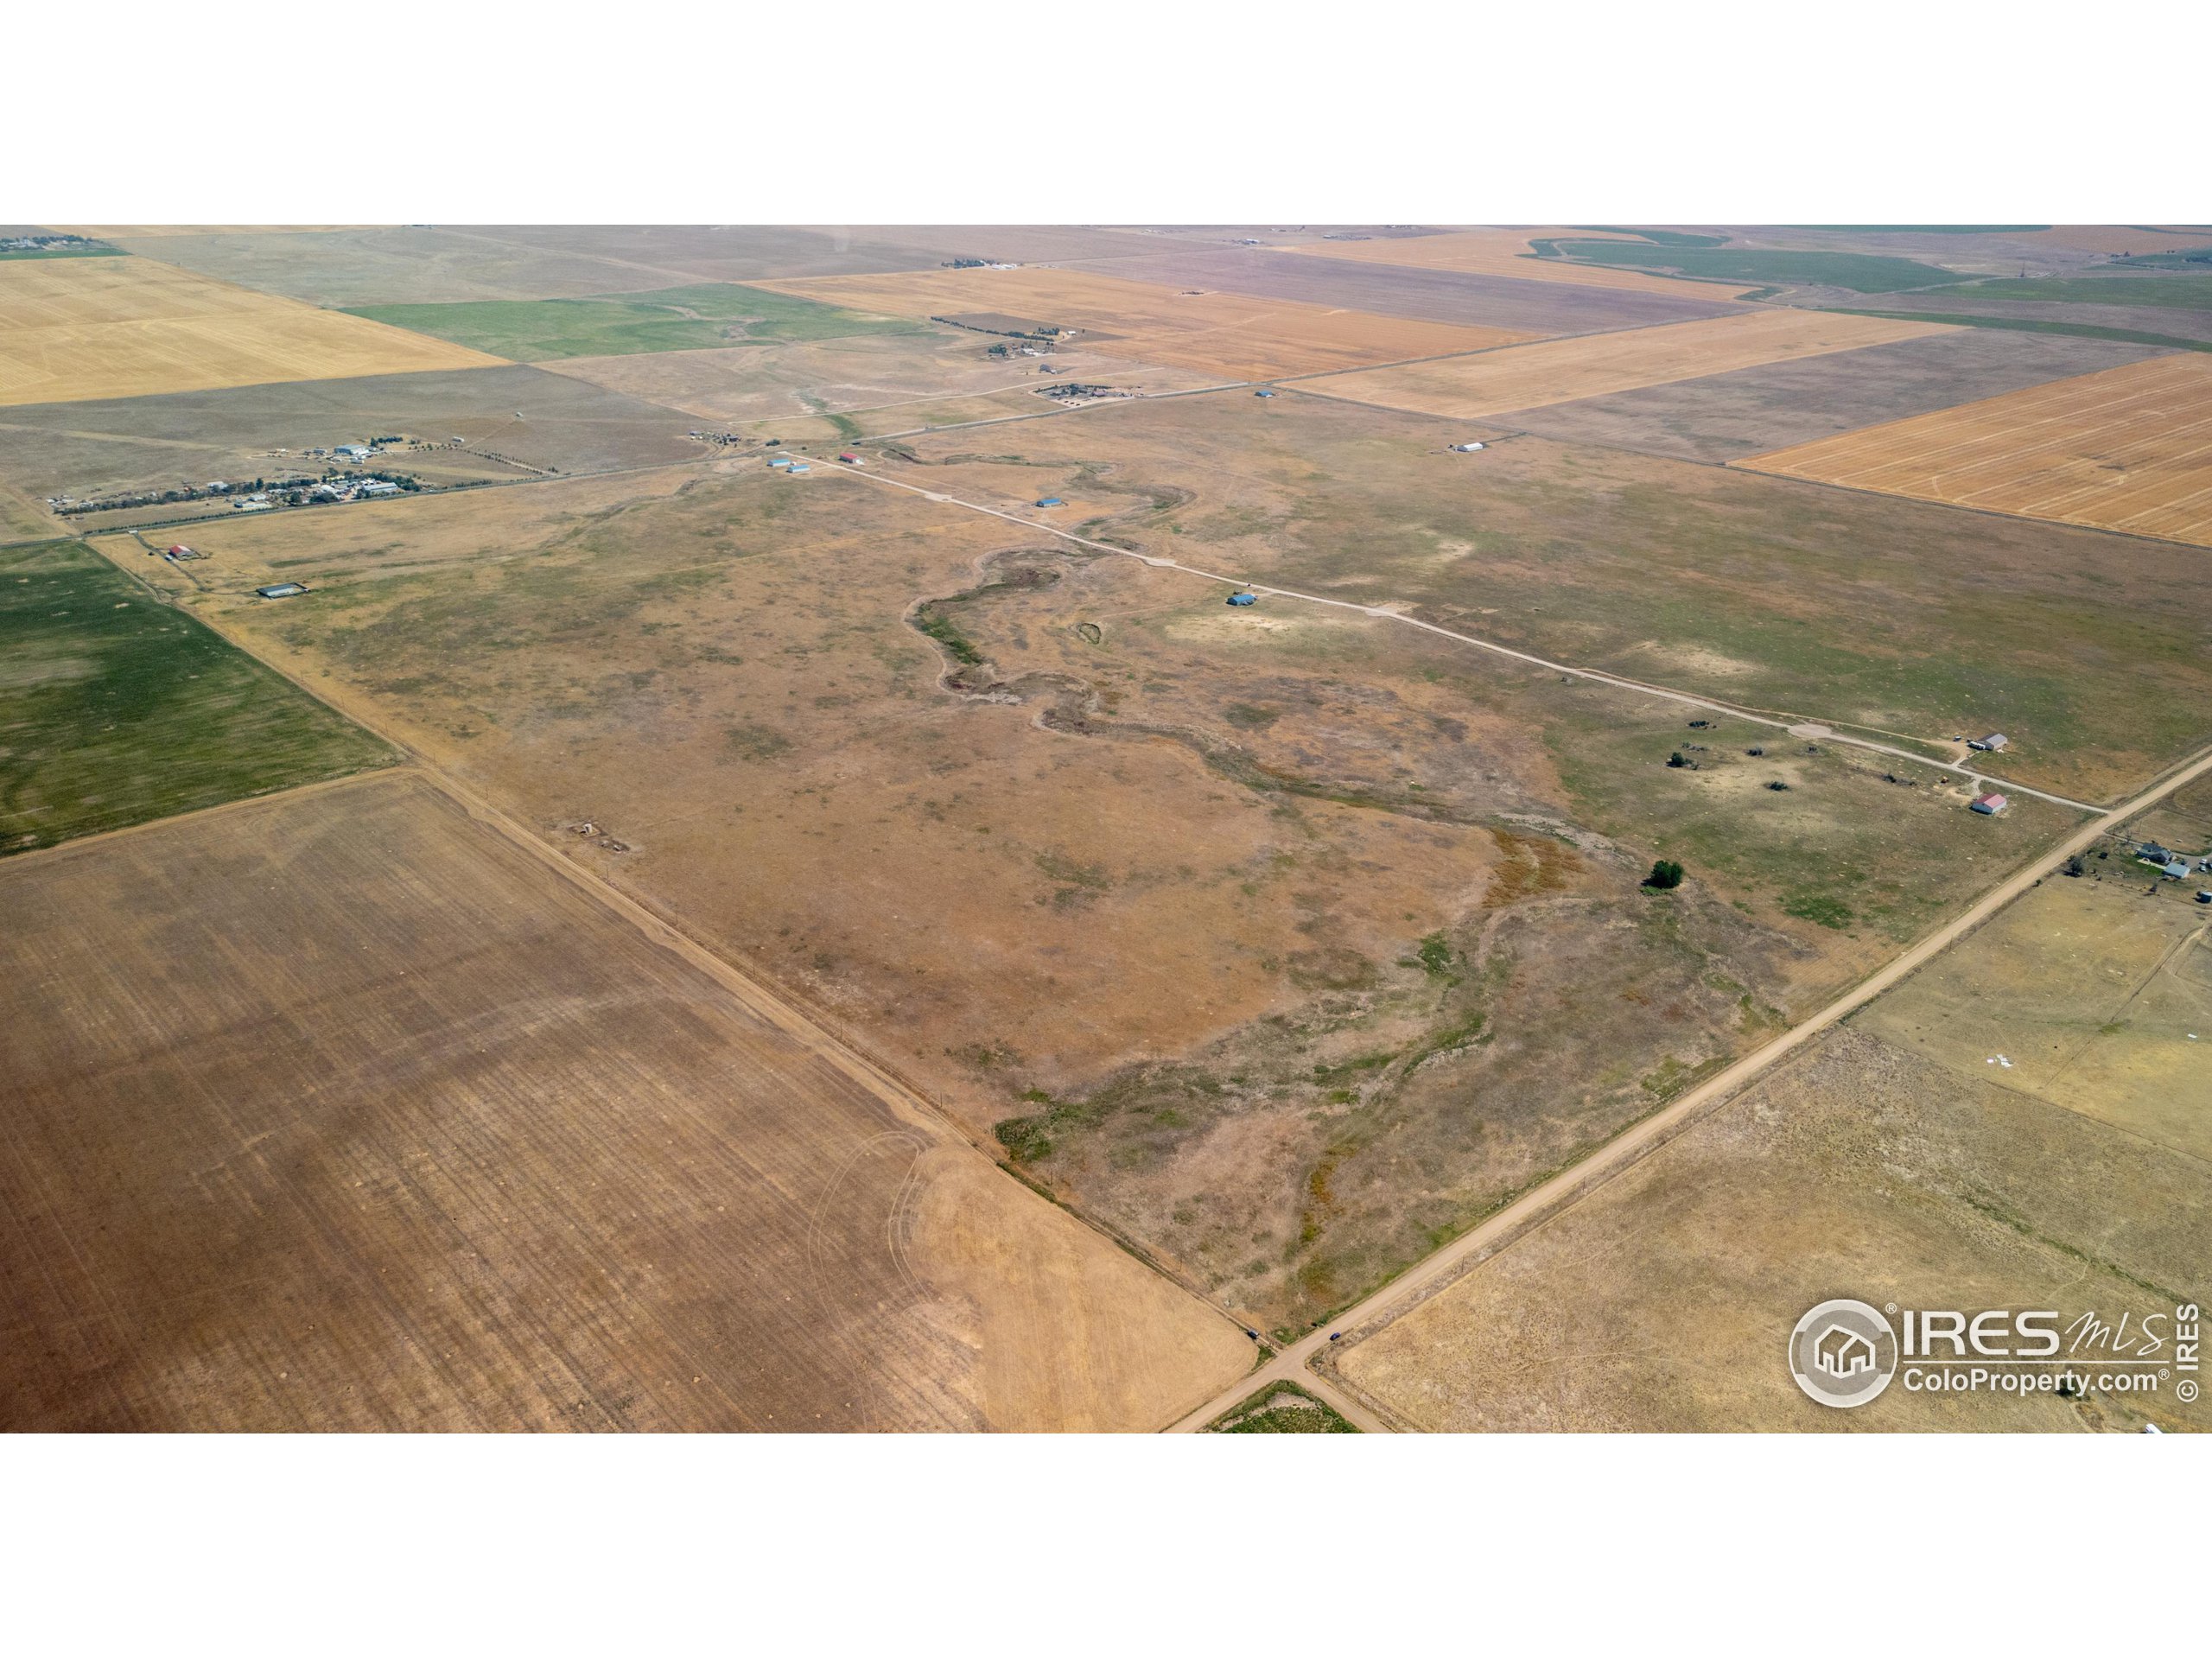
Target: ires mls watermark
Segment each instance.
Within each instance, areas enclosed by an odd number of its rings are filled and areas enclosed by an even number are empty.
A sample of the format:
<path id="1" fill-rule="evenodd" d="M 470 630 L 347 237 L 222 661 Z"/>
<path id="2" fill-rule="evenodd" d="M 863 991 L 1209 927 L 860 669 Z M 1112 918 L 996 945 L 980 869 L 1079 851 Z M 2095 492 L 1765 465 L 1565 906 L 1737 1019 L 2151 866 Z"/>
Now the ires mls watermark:
<path id="1" fill-rule="evenodd" d="M 1851 1298 L 1823 1301 L 1806 1313 L 1790 1332 L 1788 1359 L 1792 1375 L 1806 1395 L 1826 1407 L 1852 1408 L 1869 1403 L 1897 1381 L 1906 1392 L 1952 1395 L 1976 1393 L 2164 1395 L 2187 1405 L 2199 1398 L 2200 1308 L 2192 1302 L 2139 1319 L 2127 1313 L 2110 1325 L 2092 1310 L 2069 1318 L 2055 1310 L 1882 1308 Z"/>

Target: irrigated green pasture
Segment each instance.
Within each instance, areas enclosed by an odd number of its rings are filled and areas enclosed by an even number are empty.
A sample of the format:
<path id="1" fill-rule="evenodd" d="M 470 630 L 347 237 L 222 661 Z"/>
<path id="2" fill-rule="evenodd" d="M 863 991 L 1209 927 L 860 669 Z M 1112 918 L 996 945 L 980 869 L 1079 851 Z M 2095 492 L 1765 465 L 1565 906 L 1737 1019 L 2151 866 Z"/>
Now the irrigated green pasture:
<path id="1" fill-rule="evenodd" d="M 384 764 L 393 758 L 389 747 L 310 698 L 181 612 L 161 604 L 98 556 L 73 542 L 0 550 L 0 855 Z"/>
<path id="2" fill-rule="evenodd" d="M 874 315 L 735 284 L 713 283 L 632 294 L 577 299 L 466 302 L 361 307 L 352 314 L 480 349 L 512 360 L 524 362 L 721 347 L 747 341 L 814 340 L 874 334 L 920 332 L 924 324 Z"/>
<path id="3" fill-rule="evenodd" d="M 1820 285 L 1872 293 L 1888 293 L 1967 281 L 1965 275 L 1917 261 L 1890 256 L 1815 250 L 1662 246 L 1625 241 L 1560 239 L 1538 244 L 1539 248 L 1579 262 L 1671 273 L 1719 282 L 1758 283 L 1776 286 Z"/>

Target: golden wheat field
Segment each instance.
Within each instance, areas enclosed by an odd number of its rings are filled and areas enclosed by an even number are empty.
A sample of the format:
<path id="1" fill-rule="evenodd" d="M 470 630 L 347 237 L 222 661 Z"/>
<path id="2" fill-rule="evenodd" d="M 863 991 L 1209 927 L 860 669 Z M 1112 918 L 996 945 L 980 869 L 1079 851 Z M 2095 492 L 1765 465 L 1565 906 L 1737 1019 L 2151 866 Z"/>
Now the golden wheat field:
<path id="1" fill-rule="evenodd" d="M 149 259 L 127 257 L 0 263 L 0 406 L 89 400 L 272 383 L 497 365 L 503 359 L 382 324 L 219 283 Z"/>
<path id="2" fill-rule="evenodd" d="M 1319 378 L 1302 389 L 1394 409 L 1464 418 L 1517 410 L 1948 331 L 1947 326 L 1804 311 L 1771 310 L 1529 344 L 1475 356 Z"/>
<path id="3" fill-rule="evenodd" d="M 1291 301 L 1188 290 L 1070 270 L 1024 267 L 1009 270 L 963 270 L 763 283 L 757 285 L 854 308 L 923 317 L 988 312 L 1083 331 L 1072 343 L 1084 349 L 1238 379 L 1262 379 L 1493 347 L 1535 337 L 1513 331 L 1408 320 Z"/>
<path id="4" fill-rule="evenodd" d="M 1696 282 L 1630 270 L 1583 265 L 1535 257 L 1530 245 L 1534 238 L 1550 238 L 1611 240 L 1636 240 L 1618 232 L 1556 228 L 1480 229 L 1426 236 L 1383 238 L 1356 241 L 1320 240 L 1289 245 L 1286 251 L 1332 258 L 1427 269 L 1713 299 L 1732 298 L 1753 285 Z"/>
<path id="5" fill-rule="evenodd" d="M 1738 463 L 1747 468 L 1840 486 L 2212 546 L 2212 357 L 2178 354 L 2127 365 L 1757 456 Z"/>

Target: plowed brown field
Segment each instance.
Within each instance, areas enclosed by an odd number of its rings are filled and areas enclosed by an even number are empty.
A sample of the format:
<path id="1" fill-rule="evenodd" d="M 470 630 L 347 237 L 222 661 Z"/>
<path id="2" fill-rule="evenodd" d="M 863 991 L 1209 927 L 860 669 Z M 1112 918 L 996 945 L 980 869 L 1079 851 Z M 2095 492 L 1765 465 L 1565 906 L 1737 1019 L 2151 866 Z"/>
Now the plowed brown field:
<path id="1" fill-rule="evenodd" d="M 250 385 L 493 365 L 502 360 L 473 350 L 368 321 L 220 283 L 147 258 L 118 257 L 0 262 L 0 405 L 78 401 Z"/>
<path id="2" fill-rule="evenodd" d="M 1795 310 L 1770 310 L 1532 344 L 1470 357 L 1326 377 L 1311 382 L 1303 389 L 1404 410 L 1465 418 L 1510 412 L 1771 363 L 1846 351 L 1946 331 L 1943 325 Z"/>
<path id="3" fill-rule="evenodd" d="M 2145 229 L 2135 226 L 2055 226 L 2038 232 L 2012 233 L 2007 239 L 2050 245 L 2080 251 L 2110 254 L 2147 254 L 2212 242 L 2212 232 L 2202 228 L 2175 227 Z"/>
<path id="4" fill-rule="evenodd" d="M 1065 270 L 1023 267 L 1011 270 L 967 270 L 761 283 L 757 285 L 855 308 L 921 317 L 969 313 L 999 313 L 1083 330 L 1072 343 L 1084 349 L 1239 379 L 1264 378 L 1484 349 L 1536 337 L 1504 329 L 1446 324 L 1221 292 L 1190 293 L 1163 286 Z"/>
<path id="5" fill-rule="evenodd" d="M 1748 468 L 1876 492 L 2212 546 L 2212 357 L 2179 354 L 2133 364 L 1764 454 L 1738 463 Z"/>
<path id="6" fill-rule="evenodd" d="M 1020 1185 L 758 988 L 662 936 L 416 774 L 387 774 L 26 857 L 0 873 L 0 1429 L 293 1430 L 1153 1428 L 1191 1408 L 1249 1363 L 1249 1344 L 1220 1316 Z"/>

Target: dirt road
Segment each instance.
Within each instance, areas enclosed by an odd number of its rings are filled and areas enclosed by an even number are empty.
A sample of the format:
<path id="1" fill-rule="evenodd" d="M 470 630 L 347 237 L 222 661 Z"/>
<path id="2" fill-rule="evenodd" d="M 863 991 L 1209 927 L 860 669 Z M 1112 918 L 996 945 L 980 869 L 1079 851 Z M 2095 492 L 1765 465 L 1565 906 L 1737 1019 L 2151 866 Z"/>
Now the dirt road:
<path id="1" fill-rule="evenodd" d="M 2206 749 L 2127 801 L 2099 815 L 1986 893 L 1974 904 L 1816 1014 L 1616 1138 L 1584 1160 L 1527 1193 L 1345 1313 L 1282 1352 L 1264 1367 L 1174 1426 L 1171 1432 L 1194 1432 L 1269 1380 L 1294 1380 L 1322 1394 L 1349 1416 L 1353 1403 L 1309 1370 L 1310 1362 L 1332 1345 L 1332 1332 L 1354 1342 L 1456 1277 L 1459 1269 L 1493 1255 L 1536 1223 L 1577 1200 L 1728 1098 L 1760 1073 L 1910 974 L 2107 832 L 2212 768 L 2212 749 Z M 1355 1419 L 1366 1427 L 1373 1414 L 1363 1411 Z"/>
<path id="2" fill-rule="evenodd" d="M 1389 1317 L 1650 1150 L 1778 1060 L 1910 972 L 1991 915 L 2073 852 L 2212 766 L 2210 749 L 2110 811 L 2008 783 L 2002 785 L 2094 816 L 2062 842 L 1828 1007 L 1605 1146 L 1585 1161 L 1533 1190 L 1326 1325 L 1285 1351 L 1173 1426 L 1179 1432 L 1198 1428 L 1272 1379 L 1295 1379 L 1323 1396 L 1362 1428 L 1384 1429 L 1374 1413 L 1308 1367 L 1337 1331 L 1348 1341 Z M 810 1044 L 905 1116 L 944 1121 L 927 1101 L 836 1039 L 800 1010 L 626 895 L 577 865 L 377 723 L 367 709 L 348 705 L 343 710 L 394 746 L 478 819 L 573 881 L 718 980 L 759 1014 Z M 1332 607 L 1416 628 L 1535 666 L 1756 722 L 1982 778 L 1987 773 L 1866 740 L 1594 670 L 1561 664 L 1431 624 L 1390 608 L 1262 586 L 1255 590 L 1295 601 Z M 816 455 L 806 455 L 822 472 L 860 478 L 1084 546 L 1235 588 L 1246 586 L 1228 575 L 1105 543 L 1003 510 Z M 329 698 L 330 687 L 309 687 L 312 695 Z"/>
<path id="3" fill-rule="evenodd" d="M 2008 780 L 1977 767 L 1937 759 L 1829 728 L 1800 715 L 1772 715 L 1599 670 L 1565 664 L 1426 621 L 1386 603 L 1366 604 L 1248 582 L 1160 556 L 1142 553 L 1092 539 L 1011 512 L 960 498 L 792 447 L 785 451 L 836 475 L 867 479 L 874 483 L 920 495 L 927 500 L 991 516 L 1092 550 L 1188 575 L 1231 588 L 1340 609 L 1410 627 L 1552 672 L 1660 698 L 1801 736 L 1809 736 L 1957 773 L 1977 784 L 1999 785 L 2005 791 L 2048 801 L 2073 810 L 2094 813 L 2099 807 Z"/>

